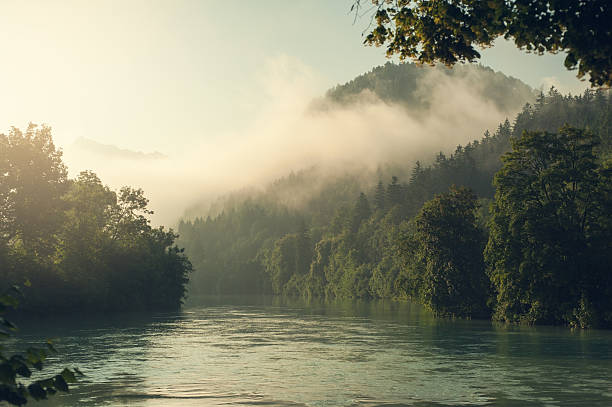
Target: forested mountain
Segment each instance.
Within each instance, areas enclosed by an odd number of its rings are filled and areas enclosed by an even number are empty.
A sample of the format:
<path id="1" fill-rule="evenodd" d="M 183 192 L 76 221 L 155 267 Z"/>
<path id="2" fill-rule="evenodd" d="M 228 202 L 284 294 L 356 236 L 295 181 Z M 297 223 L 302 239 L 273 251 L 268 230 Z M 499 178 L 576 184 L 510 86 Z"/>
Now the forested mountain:
<path id="1" fill-rule="evenodd" d="M 477 93 L 482 100 L 486 100 L 492 103 L 502 112 L 508 112 L 533 99 L 534 94 L 532 89 L 520 80 L 508 76 L 481 65 L 460 65 L 450 69 L 440 65 L 433 67 L 428 66 L 422 67 L 411 63 L 399 64 L 389 63 L 373 68 L 370 72 L 363 74 L 344 84 L 335 87 L 326 93 L 325 100 L 338 103 L 346 104 L 357 103 L 364 97 L 372 95 L 387 103 L 398 104 L 412 110 L 424 110 L 430 108 L 428 97 L 428 93 L 431 89 L 433 81 L 445 81 L 459 83 Z"/>
<path id="2" fill-rule="evenodd" d="M 589 145 L 599 166 L 611 159 L 611 102 L 609 92 L 588 90 L 581 96 L 562 95 L 553 88 L 546 94 L 540 94 L 534 103 L 527 103 L 515 117 L 502 123 L 493 131 L 447 155 L 441 152 L 433 157 L 425 157 L 409 170 L 398 168 L 395 174 L 382 170 L 369 176 L 346 174 L 313 191 L 300 205 L 288 205 L 273 192 L 281 185 L 298 190 L 301 183 L 316 170 L 309 170 L 280 180 L 265 192 L 253 195 L 250 199 L 234 201 L 230 207 L 208 217 L 182 221 L 179 226 L 180 241 L 194 262 L 193 293 L 264 293 L 324 297 L 412 298 L 422 302 L 441 314 L 483 316 L 495 311 L 499 319 L 533 322 L 566 323 L 583 326 L 595 325 L 594 321 L 571 316 L 573 299 L 563 315 L 519 313 L 514 317 L 496 311 L 495 289 L 491 292 L 482 257 L 490 224 L 489 205 L 497 192 L 492 180 L 503 164 L 500 158 L 512 148 L 527 130 L 555 133 L 566 124 L 591 132 L 598 141 Z M 395 83 L 392 75 L 381 81 L 372 72 L 328 93 L 328 97 L 350 104 L 350 97 L 368 88 L 395 101 L 401 98 L 403 84 L 412 80 L 413 68 L 403 70 L 392 65 L 391 70 L 398 69 L 400 79 Z M 437 272 L 455 261 L 466 269 L 475 270 L 474 279 L 462 289 L 454 288 L 472 302 L 457 304 L 436 295 L 450 288 L 431 285 L 431 281 L 444 281 Z M 609 195 L 602 193 L 605 183 L 596 188 L 602 199 L 597 205 L 609 214 Z M 450 252 L 437 252 L 442 240 L 457 243 Z M 438 213 L 457 217 L 441 229 Z M 452 260 L 457 251 L 473 254 L 464 260 Z M 438 233 L 456 230 L 455 235 L 443 239 Z M 601 168 L 596 179 L 603 180 L 610 174 Z M 612 319 L 601 317 L 599 325 L 609 325 Z M 430 259 L 451 257 L 440 264 Z M 456 236 L 465 236 L 465 243 L 456 242 Z M 432 249 L 427 249 L 427 239 L 433 239 Z M 469 188 L 448 190 L 453 185 Z M 514 89 L 520 94 L 522 88 L 518 83 Z M 410 97 L 403 102 L 409 104 L 413 102 Z M 592 296 L 603 296 L 600 291 Z"/>
<path id="3" fill-rule="evenodd" d="M 362 190 L 364 184 L 374 184 L 380 179 L 387 179 L 394 175 L 402 179 L 408 179 L 416 159 L 428 163 L 431 157 L 419 152 L 452 151 L 458 140 L 467 141 L 474 138 L 467 129 L 476 128 L 479 133 L 489 126 L 495 126 L 497 119 L 512 117 L 528 102 L 534 102 L 538 94 L 521 81 L 480 65 L 471 65 L 450 70 L 442 67 L 420 67 L 414 64 L 399 64 L 388 63 L 330 90 L 322 97 L 313 101 L 300 118 L 298 123 L 314 121 L 313 131 L 324 136 L 304 137 L 304 142 L 319 145 L 316 149 L 305 148 L 313 158 L 308 160 L 292 152 L 297 149 L 291 144 L 293 128 L 287 127 L 281 138 L 291 141 L 278 146 L 280 154 L 270 154 L 270 160 L 284 160 L 283 151 L 288 150 L 288 157 L 297 159 L 285 170 L 277 168 L 278 179 L 267 187 L 263 197 L 252 183 L 240 190 L 222 196 L 211 205 L 209 196 L 185 210 L 184 218 L 191 219 L 201 216 L 217 216 L 222 210 L 253 196 L 292 208 L 300 206 L 318 194 L 321 187 L 339 177 L 354 177 Z M 356 116 L 363 116 L 375 124 L 362 134 L 353 131 L 351 124 L 355 125 Z M 398 122 L 411 128 L 395 128 L 394 124 L 386 122 L 390 117 L 399 117 Z M 456 125 L 462 125 L 463 131 L 458 134 L 445 134 Z M 338 153 L 328 161 L 327 156 L 335 149 Z M 320 151 L 324 151 L 325 158 L 319 159 Z M 364 171 L 364 166 L 369 166 L 369 172 Z M 291 170 L 295 176 L 286 176 Z M 377 148 L 387 144 L 388 148 Z M 352 148 L 352 142 L 359 147 Z M 275 144 L 279 142 L 265 139 Z"/>
<path id="4" fill-rule="evenodd" d="M 164 154 L 157 152 L 146 153 L 139 151 L 134 151 L 120 148 L 114 145 L 99 143 L 93 140 L 83 137 L 78 137 L 71 147 L 75 154 L 84 154 L 102 157 L 107 160 L 112 159 L 137 160 L 157 160 L 167 158 Z"/>

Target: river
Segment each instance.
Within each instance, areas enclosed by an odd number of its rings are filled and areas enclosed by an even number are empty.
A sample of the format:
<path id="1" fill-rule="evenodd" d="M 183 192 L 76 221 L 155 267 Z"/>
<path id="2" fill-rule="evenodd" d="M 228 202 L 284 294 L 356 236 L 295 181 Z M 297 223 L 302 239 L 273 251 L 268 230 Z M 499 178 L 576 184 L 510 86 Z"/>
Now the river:
<path id="1" fill-rule="evenodd" d="M 612 331 L 579 331 L 550 327 L 507 327 L 481 321 L 435 319 L 418 305 L 388 301 L 317 303 L 261 298 L 223 298 L 201 301 L 172 314 L 68 317 L 22 322 L 17 344 L 22 347 L 54 337 L 60 354 L 52 358 L 45 372 L 52 372 L 62 366 L 77 366 L 86 374 L 70 392 L 34 406 L 420 406 L 612 406 Z"/>

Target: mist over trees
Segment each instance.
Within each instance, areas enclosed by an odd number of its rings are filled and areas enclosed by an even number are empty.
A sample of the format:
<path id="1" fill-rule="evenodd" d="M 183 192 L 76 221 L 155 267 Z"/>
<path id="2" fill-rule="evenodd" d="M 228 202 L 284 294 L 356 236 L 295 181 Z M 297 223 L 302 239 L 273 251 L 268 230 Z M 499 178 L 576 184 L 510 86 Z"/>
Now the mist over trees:
<path id="1" fill-rule="evenodd" d="M 116 192 L 103 185 L 97 175 L 89 171 L 82 172 L 74 179 L 69 178 L 59 150 L 54 146 L 49 127 L 30 124 L 25 132 L 13 127 L 8 134 L 0 134 L 0 280 L 3 291 L 14 285 L 29 284 L 19 311 L 48 312 L 143 310 L 171 309 L 179 307 L 185 294 L 187 279 L 192 266 L 184 253 L 174 244 L 178 236 L 171 230 L 152 227 L 147 217 L 152 213 L 142 190 L 125 187 Z"/>
<path id="2" fill-rule="evenodd" d="M 610 260 L 610 162 L 612 155 L 609 90 L 588 90 L 579 96 L 563 95 L 553 88 L 536 96 L 510 120 L 502 121 L 494 130 L 448 154 L 443 151 L 415 162 L 384 163 L 376 170 L 350 168 L 330 175 L 315 167 L 295 172 L 270 184 L 263 192 L 242 192 L 218 201 L 207 216 L 180 221 L 178 232 L 150 226 L 148 202 L 142 190 L 126 187 L 113 192 L 90 170 L 69 179 L 60 151 L 54 147 L 49 127 L 34 126 L 0 135 L 0 260 L 3 285 L 30 283 L 22 310 L 68 312 L 72 310 L 159 310 L 180 307 L 193 266 L 191 294 L 268 294 L 323 298 L 392 298 L 419 301 L 440 316 L 491 317 L 508 322 L 567 324 L 580 327 L 612 326 Z M 420 75 L 414 66 L 400 69 L 389 64 L 327 93 L 328 100 L 350 106 L 363 91 L 374 92 L 380 99 L 418 109 L 410 100 L 393 93 L 406 76 Z M 519 97 L 531 95 L 530 89 L 484 68 L 476 68 L 498 86 Z M 394 83 L 394 74 L 404 78 Z M 469 70 L 455 75 L 472 75 Z"/>
<path id="3" fill-rule="evenodd" d="M 329 90 L 326 94 L 325 101 L 350 105 L 362 102 L 363 98 L 369 93 L 386 103 L 397 104 L 409 110 L 418 112 L 436 108 L 426 97 L 428 90 L 433 85 L 428 81 L 444 79 L 454 82 L 460 82 L 478 94 L 482 100 L 489 102 L 502 112 L 511 112 L 524 104 L 533 100 L 534 96 L 533 90 L 523 82 L 515 78 L 507 76 L 488 67 L 477 65 L 455 66 L 452 70 L 442 66 L 428 67 L 424 68 L 414 64 L 396 64 L 388 62 L 383 66 L 375 67 L 369 72 L 358 76 L 345 84 L 339 85 Z"/>
<path id="4" fill-rule="evenodd" d="M 610 95 L 606 90 L 588 90 L 579 96 L 562 95 L 553 88 L 526 105 L 512 120 L 505 120 L 492 132 L 486 131 L 482 138 L 457 148 L 449 155 L 442 152 L 411 165 L 382 167 L 375 173 L 337 177 L 326 187 L 314 189 L 301 205 L 287 205 L 277 200 L 278 189 L 295 190 L 311 174 L 311 170 L 278 180 L 274 188 L 245 200 L 235 200 L 229 208 L 207 217 L 181 221 L 179 227 L 180 241 L 194 262 L 193 291 L 200 294 L 235 293 L 271 294 L 329 298 L 394 298 L 420 301 L 439 315 L 477 317 L 492 316 L 497 319 L 514 322 L 567 324 L 577 326 L 612 326 L 608 291 L 610 286 L 608 263 L 610 206 L 608 166 L 611 154 L 610 133 Z M 522 207 L 524 197 L 505 192 L 514 182 L 502 183 L 521 149 L 530 140 L 555 144 L 547 177 L 558 191 L 548 204 L 555 208 L 532 224 L 521 213 L 536 216 L 530 206 Z M 516 257 L 513 264 L 494 256 L 505 256 L 504 245 L 521 244 L 533 252 L 531 274 L 536 280 L 520 280 L 525 286 L 524 296 L 505 293 L 505 287 L 514 278 L 510 270 L 524 270 L 527 260 Z M 513 216 L 526 222 L 521 226 L 516 220 L 513 227 L 560 237 L 563 241 L 525 239 L 512 243 L 518 237 L 504 229 L 503 216 Z M 534 288 L 541 275 L 554 275 L 551 281 Z M 579 167 L 588 169 L 583 184 L 576 176 Z M 564 274 L 567 264 L 572 264 L 574 277 L 570 279 Z M 522 193 L 534 198 L 538 191 L 523 189 Z M 572 239 L 561 238 L 570 229 L 575 232 Z M 573 200 L 562 201 L 567 194 L 578 194 Z M 602 283 L 598 289 L 593 286 L 595 278 Z M 535 187 L 540 180 L 526 181 Z M 556 251 L 542 248 L 547 244 Z M 535 252 L 543 258 L 536 261 Z"/>

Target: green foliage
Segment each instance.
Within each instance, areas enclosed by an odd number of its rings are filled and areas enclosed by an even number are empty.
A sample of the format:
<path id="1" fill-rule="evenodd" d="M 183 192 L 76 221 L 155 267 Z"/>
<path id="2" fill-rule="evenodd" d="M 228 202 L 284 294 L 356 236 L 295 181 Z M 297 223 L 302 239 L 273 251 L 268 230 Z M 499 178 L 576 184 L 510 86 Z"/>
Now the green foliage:
<path id="1" fill-rule="evenodd" d="M 61 152 L 54 149 L 49 128 L 30 125 L 25 133 L 13 128 L 9 135 L 0 135 L 3 142 L 0 157 L 5 169 L 0 175 L 0 201 L 8 211 L 0 219 L 0 280 L 3 287 L 28 279 L 32 285 L 21 308 L 23 312 L 90 310 L 155 310 L 179 307 L 185 294 L 187 279 L 192 266 L 184 253 L 174 243 L 178 236 L 171 230 L 151 227 L 147 215 L 152 213 L 147 207 L 148 202 L 142 190 L 124 187 L 117 193 L 107 188 L 93 172 L 83 172 L 75 179 L 68 179 L 61 158 Z"/>
<path id="2" fill-rule="evenodd" d="M 546 132 L 526 132 L 513 143 L 513 150 L 503 157 L 504 166 L 494 179 L 497 190 L 493 206 L 489 240 L 485 254 L 491 279 L 497 291 L 496 317 L 506 321 L 534 323 L 563 323 L 581 327 L 594 326 L 612 326 L 612 278 L 610 271 L 612 256 L 612 235 L 610 211 L 612 207 L 612 174 L 609 163 L 601 163 L 596 154 L 601 139 L 590 132 L 566 126 L 557 135 Z"/>
<path id="3" fill-rule="evenodd" d="M 385 189 L 383 184 L 380 180 L 376 188 L 375 197 L 375 206 L 376 210 L 383 211 L 385 208 Z"/>
<path id="4" fill-rule="evenodd" d="M 67 186 L 67 171 L 61 159 L 61 151 L 56 150 L 51 137 L 51 129 L 45 126 L 41 127 L 30 124 L 25 132 L 13 127 L 8 134 L 0 134 L 0 215 L 0 242 L 17 241 L 22 248 L 41 257 L 48 257 L 53 249 L 54 237 L 62 222 L 62 210 L 61 197 Z"/>
<path id="5" fill-rule="evenodd" d="M 43 400 L 58 392 L 69 392 L 68 384 L 76 382 L 76 377 L 82 375 L 78 368 L 71 369 L 65 368 L 58 374 L 41 379 L 32 380 L 33 371 L 42 371 L 44 363 L 49 355 L 57 353 L 51 341 L 47 341 L 45 348 L 38 348 L 30 347 L 22 353 L 6 354 L 5 346 L 1 342 L 7 338 L 17 329 L 15 325 L 5 317 L 7 311 L 17 307 L 22 292 L 15 286 L 0 296 L 0 401 L 5 401 L 12 405 L 20 406 L 27 404 L 28 399 Z M 27 379 L 31 379 L 29 383 L 23 381 Z"/>
<path id="6" fill-rule="evenodd" d="M 192 221 L 180 223 L 181 244 L 185 247 L 197 270 L 192 279 L 191 289 L 194 294 L 270 293 L 272 289 L 269 277 L 274 274 L 266 274 L 263 259 L 267 258 L 266 251 L 273 249 L 276 240 L 287 234 L 297 233 L 302 223 L 301 217 L 293 211 L 273 205 L 267 206 L 248 200 L 238 207 L 230 209 L 214 218 L 197 218 Z"/>
<path id="7" fill-rule="evenodd" d="M 441 194 L 425 204 L 415 219 L 415 237 L 408 243 L 404 255 L 409 259 L 416 258 L 419 265 L 418 281 L 412 285 L 418 288 L 418 292 L 424 304 L 440 315 L 467 317 L 482 317 L 488 314 L 486 303 L 488 296 L 488 280 L 486 275 L 482 253 L 485 241 L 484 233 L 478 226 L 476 216 L 478 204 L 476 195 L 469 189 L 452 187 L 448 193 Z"/>
<path id="8" fill-rule="evenodd" d="M 368 219 L 371 215 L 370 205 L 366 196 L 362 191 L 355 205 L 350 214 L 348 229 L 353 234 L 358 232 L 360 227 L 362 223 Z"/>
<path id="9" fill-rule="evenodd" d="M 274 247 L 264 261 L 265 272 L 271 277 L 272 289 L 275 294 L 296 294 L 299 289 L 299 280 L 308 273 L 310 264 L 312 260 L 312 249 L 308 232 L 304 229 L 301 233 L 289 234 L 282 237 L 275 242 Z M 287 284 L 291 281 L 292 284 Z"/>
<path id="10" fill-rule="evenodd" d="M 515 111 L 527 101 L 531 101 L 534 96 L 531 88 L 516 78 L 509 77 L 500 72 L 496 72 L 490 68 L 478 65 L 462 66 L 457 66 L 452 69 L 447 69 L 443 67 L 433 67 L 429 69 L 423 69 L 417 65 L 410 63 L 395 64 L 388 61 L 384 66 L 378 66 L 346 83 L 335 87 L 327 92 L 325 102 L 346 105 L 358 104 L 365 98 L 374 96 L 378 100 L 403 107 L 413 113 L 419 113 L 435 108 L 428 93 L 422 91 L 422 85 L 432 78 L 428 75 L 435 75 L 436 80 L 442 80 L 448 78 L 453 81 L 461 81 L 481 98 L 488 101 L 502 112 Z"/>
<path id="11" fill-rule="evenodd" d="M 181 223 L 179 230 L 188 254 L 194 259 L 195 271 L 191 290 L 209 293 L 275 293 L 281 295 L 330 298 L 395 298 L 422 301 L 440 314 L 479 317 L 490 315 L 490 283 L 484 271 L 482 250 L 488 233 L 489 205 L 494 196 L 493 176 L 502 168 L 501 157 L 524 130 L 543 129 L 555 132 L 566 121 L 575 126 L 589 127 L 602 141 L 595 149 L 602 162 L 610 155 L 610 92 L 590 90 L 579 96 L 562 96 L 553 88 L 534 103 L 526 105 L 513 121 L 507 120 L 478 140 L 457 148 L 451 154 L 439 153 L 427 161 L 419 161 L 413 166 L 382 167 L 375 172 L 327 179 L 317 171 L 309 170 L 280 179 L 263 192 L 233 200 L 215 215 Z M 380 88 L 385 81 L 375 82 L 370 74 L 365 79 L 334 91 L 339 98 L 373 82 Z M 589 319 L 592 299 L 585 298 L 575 312 L 582 320 Z M 473 194 L 462 188 L 448 192 L 452 184 L 469 188 Z M 301 239 L 305 230 L 309 239 Z M 300 247 L 299 240 L 309 243 Z"/>
<path id="12" fill-rule="evenodd" d="M 588 74 L 592 86 L 612 86 L 612 34 L 609 28 L 612 15 L 608 0 L 572 1 L 493 0 L 485 1 L 463 0 L 449 1 L 407 0 L 395 1 L 371 0 L 375 7 L 374 27 L 365 39 L 365 44 L 387 47 L 387 55 L 397 55 L 403 60 L 409 58 L 422 63 L 440 62 L 449 65 L 481 58 L 477 48 L 491 46 L 498 36 L 513 40 L 517 47 L 540 54 L 566 52 L 565 65 L 568 69 L 578 68 L 578 77 Z M 358 14 L 362 1 L 356 0 L 353 7 Z"/>

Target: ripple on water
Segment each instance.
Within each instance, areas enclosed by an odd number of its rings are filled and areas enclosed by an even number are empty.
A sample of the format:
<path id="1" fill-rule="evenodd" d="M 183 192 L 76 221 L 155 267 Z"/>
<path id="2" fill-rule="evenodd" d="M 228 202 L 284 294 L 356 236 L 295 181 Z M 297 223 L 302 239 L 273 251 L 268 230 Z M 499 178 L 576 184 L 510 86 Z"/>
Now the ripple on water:
<path id="1" fill-rule="evenodd" d="M 502 328 L 480 321 L 453 321 L 437 320 L 413 305 L 371 303 L 318 305 L 297 304 L 286 307 L 246 304 L 240 305 L 227 304 L 193 307 L 181 313 L 149 316 L 116 317 L 82 323 L 69 320 L 57 320 L 41 331 L 39 323 L 23 329 L 21 344 L 34 343 L 48 337 L 58 337 L 61 356 L 52 362 L 56 366 L 80 366 L 87 376 L 66 396 L 58 397 L 45 404 L 53 406 L 258 406 L 467 406 L 612 406 L 612 333 L 601 331 L 578 334 L 555 328 Z"/>

